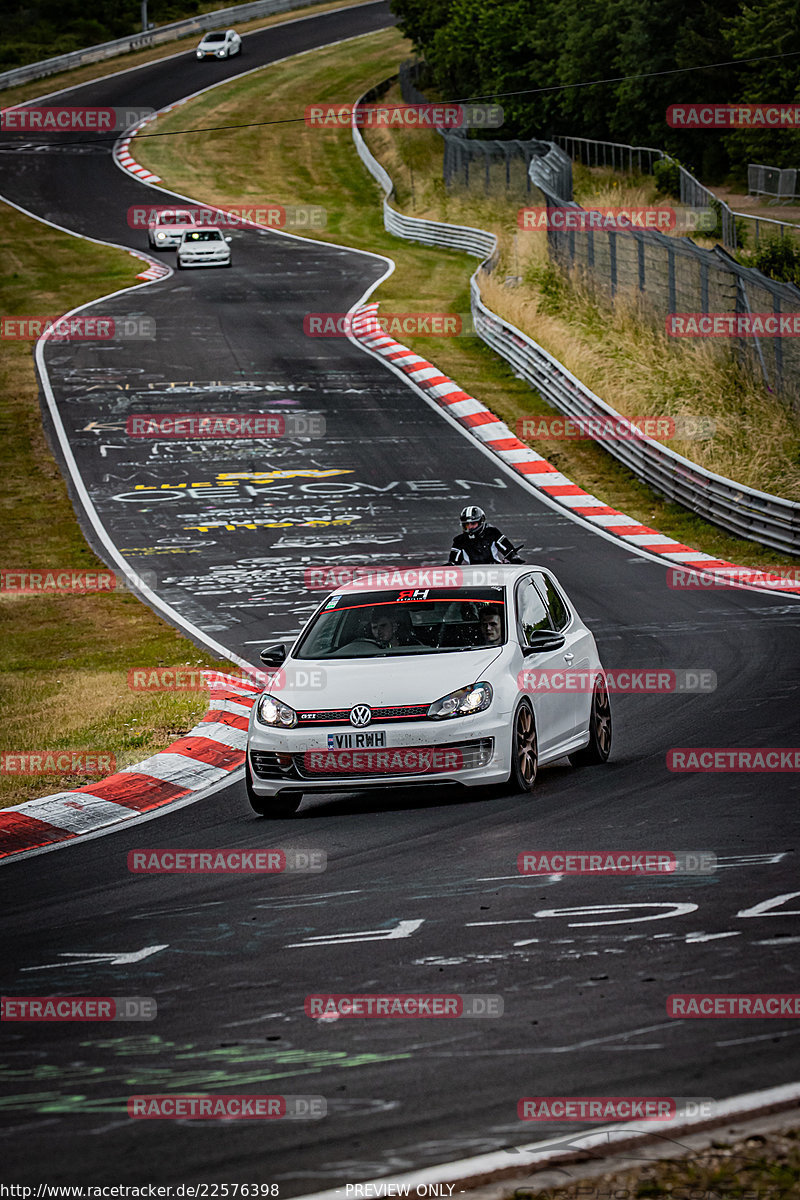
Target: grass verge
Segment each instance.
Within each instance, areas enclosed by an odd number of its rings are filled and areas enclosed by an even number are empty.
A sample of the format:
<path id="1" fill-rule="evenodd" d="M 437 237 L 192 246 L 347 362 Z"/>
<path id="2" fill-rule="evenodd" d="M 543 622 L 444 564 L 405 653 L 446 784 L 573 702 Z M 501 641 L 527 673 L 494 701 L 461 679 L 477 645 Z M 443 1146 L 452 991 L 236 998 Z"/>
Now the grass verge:
<path id="1" fill-rule="evenodd" d="M 800 1132 L 797 1128 L 751 1135 L 732 1142 L 718 1141 L 688 1157 L 657 1160 L 628 1170 L 592 1174 L 592 1178 L 565 1178 L 566 1171 L 552 1172 L 560 1181 L 549 1188 L 519 1187 L 507 1193 L 507 1200 L 662 1200 L 788 1200 L 797 1196 L 800 1183 Z M 579 1163 L 570 1169 L 570 1175 L 580 1175 L 581 1168 Z"/>
<path id="2" fill-rule="evenodd" d="M 316 204 L 328 209 L 327 229 L 313 236 L 386 254 L 396 262 L 395 272 L 374 295 L 385 311 L 469 311 L 468 279 L 475 261 L 466 256 L 401 241 L 384 232 L 377 186 L 357 159 L 348 128 L 314 129 L 297 122 L 288 138 L 284 126 L 240 128 L 268 93 L 274 118 L 297 119 L 309 101 L 346 102 L 393 73 L 411 48 L 397 30 L 387 30 L 342 47 L 331 47 L 270 68 L 244 80 L 227 83 L 165 116 L 136 142 L 136 158 L 180 192 L 221 206 L 268 198 L 285 205 Z M 531 333 L 623 413 L 627 395 L 634 415 L 680 412 L 689 393 L 683 382 L 687 359 L 655 362 L 653 353 L 675 352 L 629 320 L 589 307 L 578 321 L 535 310 Z M 536 304 L 536 271 L 544 267 L 533 233 L 509 237 L 508 228 L 516 228 L 516 203 L 447 193 L 441 180 L 441 141 L 433 132 L 368 130 L 368 142 L 397 184 L 397 206 L 412 214 L 492 228 L 504 241 L 504 259 L 492 278 L 493 304 L 510 319 L 528 320 L 517 308 L 524 300 Z M 796 564 L 796 559 L 732 536 L 653 493 L 593 442 L 537 442 L 536 447 L 577 483 L 635 519 L 710 554 L 757 568 Z M 402 340 L 429 358 L 513 427 L 519 418 L 553 414 L 553 410 L 476 338 L 407 338 Z M 701 347 L 693 366 L 698 379 L 704 380 L 711 352 Z M 505 287 L 505 274 L 526 277 L 526 287 Z M 199 126 L 229 126 L 217 134 L 189 132 Z M 796 431 L 786 429 L 784 440 L 800 448 Z M 706 386 L 695 381 L 693 394 L 701 394 L 705 413 Z M 633 376 L 645 390 L 644 400 L 629 382 Z M 741 405 L 748 409 L 754 401 L 747 395 Z M 747 436 L 730 435 L 747 446 Z M 540 298 L 549 299 L 546 280 Z M 762 431 L 755 445 L 767 443 Z"/>
<path id="3" fill-rule="evenodd" d="M 0 590 L 0 635 L 4 651 L 0 682 L 0 749 L 5 753 L 78 750 L 114 757 L 118 769 L 163 748 L 197 722 L 208 706 L 206 693 L 136 693 L 128 688 L 127 673 L 131 667 L 219 666 L 129 593 L 15 596 Z M 3 568 L 15 570 L 66 568 L 90 571 L 106 569 L 88 546 L 79 527 L 63 479 L 43 433 L 31 342 L 5 342 L 0 377 L 0 461 L 4 482 L 0 508 Z M 2 312 L 11 315 L 52 315 L 133 284 L 140 265 L 125 252 L 74 239 L 2 205 L 6 252 L 2 277 Z M 91 782 L 90 776 L 27 775 L 0 772 L 0 808 Z"/>

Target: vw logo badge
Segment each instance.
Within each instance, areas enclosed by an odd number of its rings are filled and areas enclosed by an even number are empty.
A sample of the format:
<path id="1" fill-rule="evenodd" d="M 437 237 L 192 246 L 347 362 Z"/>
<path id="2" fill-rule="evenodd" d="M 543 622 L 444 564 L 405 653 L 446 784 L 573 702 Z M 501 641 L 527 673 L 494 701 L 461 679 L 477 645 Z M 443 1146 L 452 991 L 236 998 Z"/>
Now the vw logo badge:
<path id="1" fill-rule="evenodd" d="M 356 727 L 363 727 L 371 723 L 372 715 L 370 708 L 366 705 L 362 704 L 354 707 L 350 712 L 349 719 L 351 724 Z"/>

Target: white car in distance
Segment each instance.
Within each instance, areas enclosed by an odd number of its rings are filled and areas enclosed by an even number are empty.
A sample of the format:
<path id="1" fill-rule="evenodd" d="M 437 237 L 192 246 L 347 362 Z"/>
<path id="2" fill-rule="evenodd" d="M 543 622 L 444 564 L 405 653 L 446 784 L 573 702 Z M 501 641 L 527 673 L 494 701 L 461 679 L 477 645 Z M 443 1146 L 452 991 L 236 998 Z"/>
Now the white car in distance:
<path id="1" fill-rule="evenodd" d="M 235 30 L 230 29 L 223 31 L 211 31 L 206 34 L 198 45 L 195 53 L 198 60 L 213 58 L 218 59 L 225 59 L 241 53 L 242 39 Z"/>
<path id="2" fill-rule="evenodd" d="M 150 247 L 154 249 L 161 249 L 174 248 L 178 246 L 185 231 L 196 228 L 194 216 L 189 210 L 179 209 L 164 209 L 153 213 L 148 223 L 148 238 Z"/>
<path id="3" fill-rule="evenodd" d="M 429 569 L 429 574 L 456 580 L 447 586 L 386 586 L 379 575 L 365 576 L 329 595 L 309 620 L 288 654 L 283 644 L 262 650 L 261 659 L 274 675 L 251 709 L 244 777 L 251 808 L 262 816 L 283 817 L 296 811 L 304 795 L 413 785 L 458 784 L 471 789 L 501 784 L 520 794 L 531 790 L 540 766 L 567 756 L 575 767 L 608 760 L 612 730 L 607 684 L 594 639 L 551 572 L 540 566 L 502 566 Z M 580 676 L 580 688 L 571 685 L 575 672 Z"/>
<path id="4" fill-rule="evenodd" d="M 196 227 L 183 233 L 177 251 L 177 265 L 179 269 L 206 266 L 216 266 L 231 267 L 231 236 L 224 236 L 219 229 L 206 227 Z"/>

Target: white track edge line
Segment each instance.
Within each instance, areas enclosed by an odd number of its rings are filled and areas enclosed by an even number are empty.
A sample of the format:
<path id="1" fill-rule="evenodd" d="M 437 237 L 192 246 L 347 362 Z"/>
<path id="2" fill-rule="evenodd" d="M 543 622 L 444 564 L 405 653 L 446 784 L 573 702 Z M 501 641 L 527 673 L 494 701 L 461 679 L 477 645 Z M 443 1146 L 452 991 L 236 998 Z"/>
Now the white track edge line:
<path id="1" fill-rule="evenodd" d="M 606 1126 L 567 1137 L 556 1138 L 516 1148 L 512 1151 L 503 1150 L 440 1164 L 414 1172 L 382 1177 L 362 1182 L 361 1187 L 381 1188 L 385 1196 L 387 1187 L 401 1185 L 410 1189 L 443 1182 L 463 1182 L 497 1172 L 507 1173 L 516 1166 L 523 1167 L 542 1164 L 553 1158 L 562 1158 L 571 1148 L 578 1152 L 584 1142 L 591 1148 L 592 1139 L 615 1134 L 628 1134 L 621 1141 L 648 1141 L 658 1132 L 690 1134 L 694 1126 L 708 1126 L 708 1118 L 699 1117 L 693 1118 L 678 1117 L 672 1122 L 665 1122 L 656 1129 L 642 1130 L 630 1124 Z M 758 1112 L 766 1107 L 800 1099 L 800 1081 L 756 1092 L 740 1094 L 718 1103 L 715 1117 L 719 1116 L 721 1124 L 736 1117 Z M 342 1200 L 344 1187 L 296 1196 L 295 1200 Z"/>

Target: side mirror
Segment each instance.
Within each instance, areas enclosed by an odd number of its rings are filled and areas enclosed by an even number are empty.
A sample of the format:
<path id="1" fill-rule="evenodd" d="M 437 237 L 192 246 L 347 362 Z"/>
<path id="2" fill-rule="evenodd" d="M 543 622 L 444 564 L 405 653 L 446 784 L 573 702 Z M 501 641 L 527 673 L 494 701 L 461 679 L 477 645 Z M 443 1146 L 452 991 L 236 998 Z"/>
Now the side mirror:
<path id="1" fill-rule="evenodd" d="M 226 235 L 225 240 L 227 243 L 231 243 L 232 242 L 232 238 L 231 236 L 227 236 Z"/>
<path id="2" fill-rule="evenodd" d="M 531 634 L 528 645 L 522 647 L 523 656 L 527 656 L 538 653 L 557 650 L 565 645 L 565 635 L 549 630 L 536 630 Z"/>
<path id="3" fill-rule="evenodd" d="M 285 661 L 287 654 L 284 643 L 264 648 L 260 653 L 260 659 L 266 666 L 279 667 Z"/>

